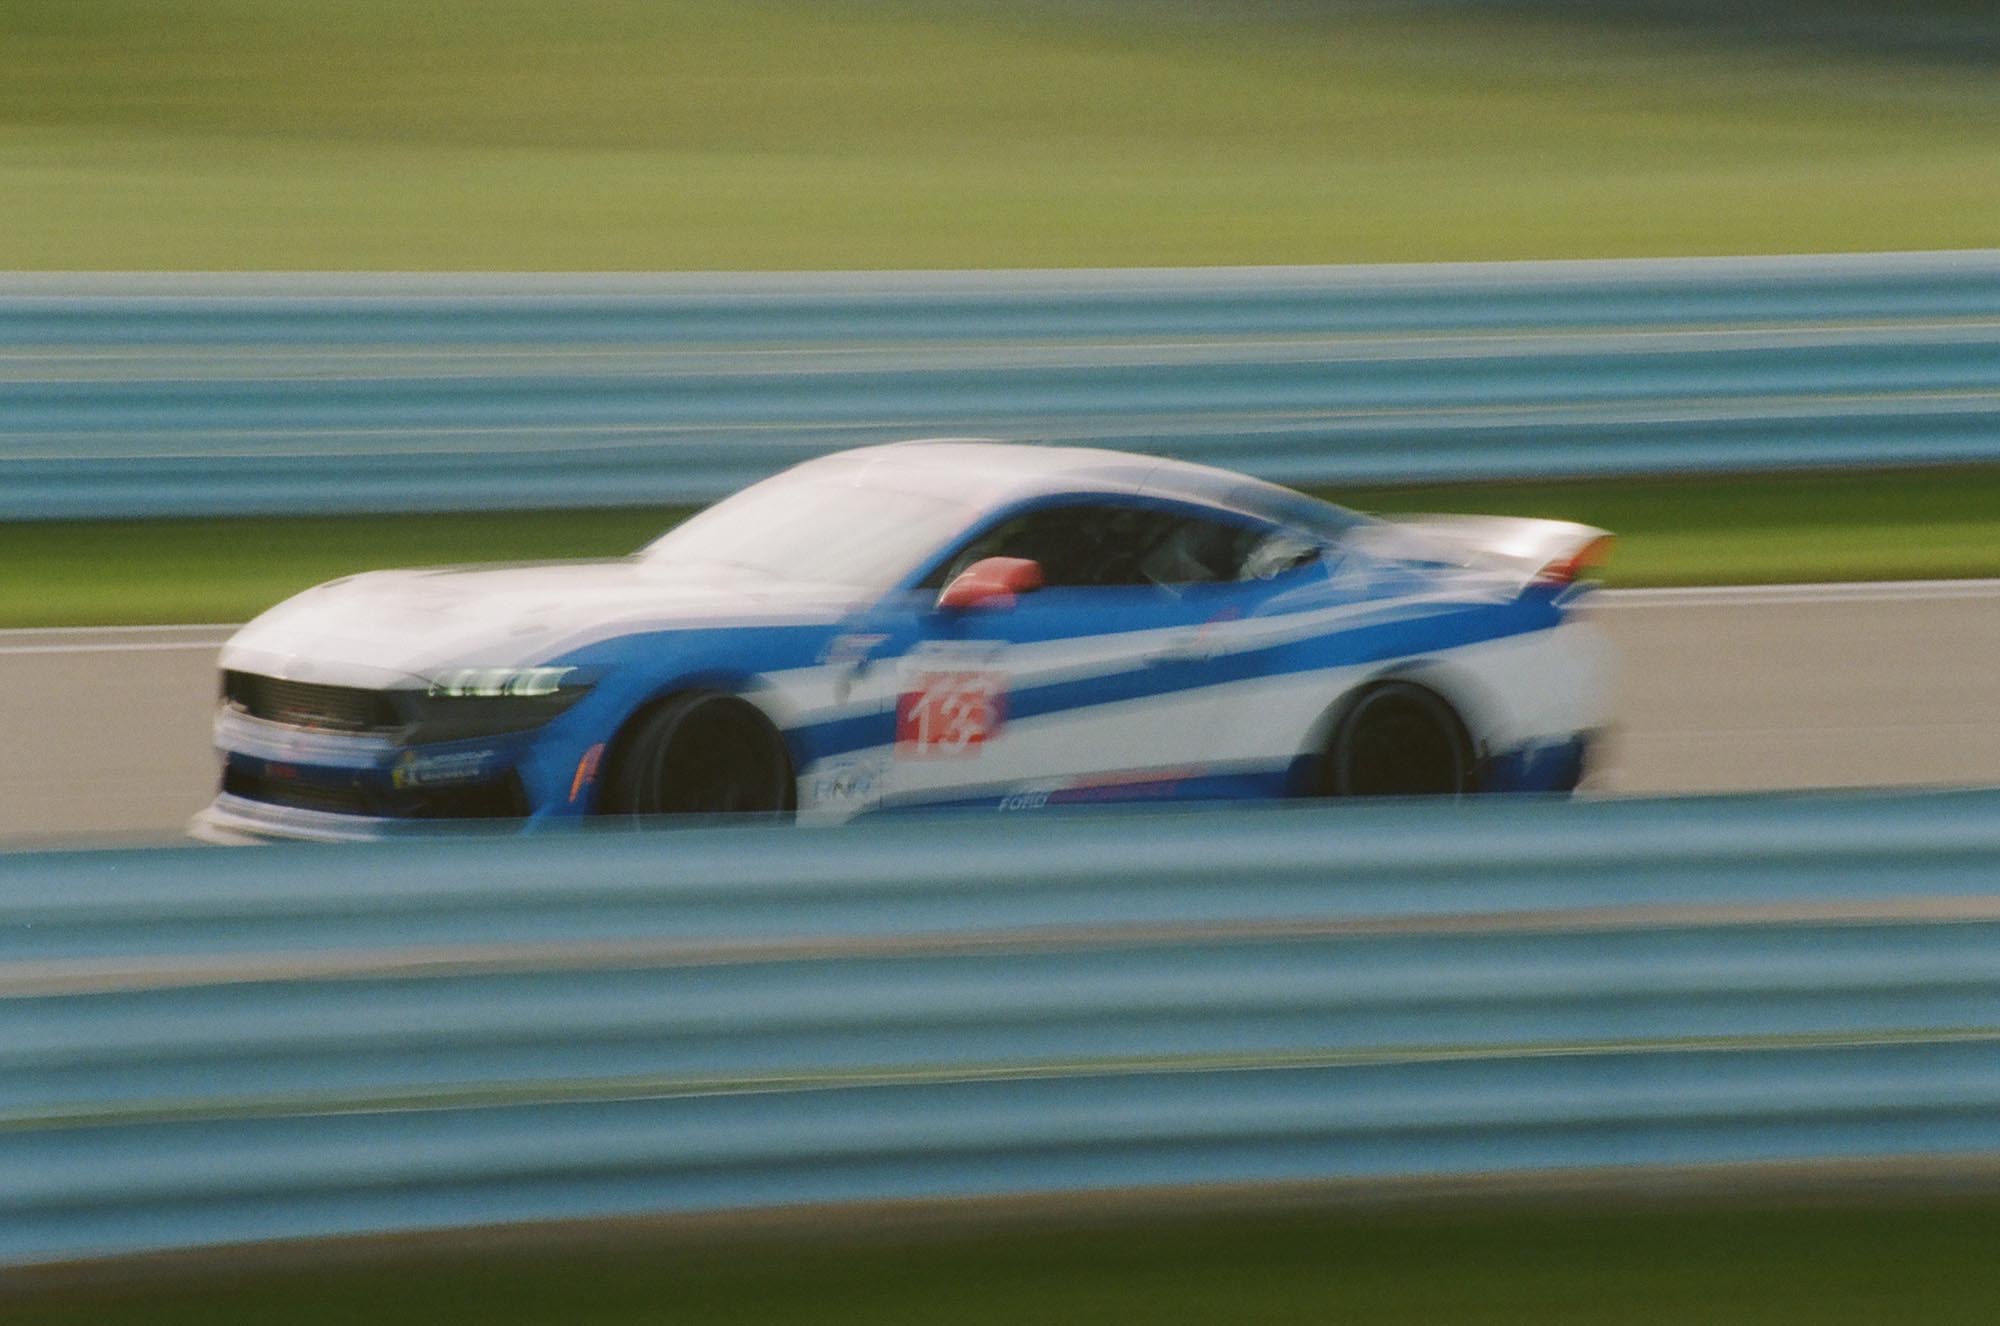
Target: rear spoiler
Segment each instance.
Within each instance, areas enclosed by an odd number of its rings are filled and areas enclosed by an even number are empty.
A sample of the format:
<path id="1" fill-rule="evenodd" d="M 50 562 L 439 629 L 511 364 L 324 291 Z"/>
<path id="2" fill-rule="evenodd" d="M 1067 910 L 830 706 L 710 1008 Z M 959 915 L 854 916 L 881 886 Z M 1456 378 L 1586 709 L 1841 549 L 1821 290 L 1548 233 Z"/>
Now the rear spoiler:
<path id="1" fill-rule="evenodd" d="M 1417 534 L 1440 547 L 1442 554 L 1463 564 L 1520 574 L 1525 584 L 1565 587 L 1586 578 L 1606 561 L 1615 538 L 1605 530 L 1573 522 L 1533 518 L 1457 515 L 1419 515 L 1393 518 L 1389 523 Z"/>

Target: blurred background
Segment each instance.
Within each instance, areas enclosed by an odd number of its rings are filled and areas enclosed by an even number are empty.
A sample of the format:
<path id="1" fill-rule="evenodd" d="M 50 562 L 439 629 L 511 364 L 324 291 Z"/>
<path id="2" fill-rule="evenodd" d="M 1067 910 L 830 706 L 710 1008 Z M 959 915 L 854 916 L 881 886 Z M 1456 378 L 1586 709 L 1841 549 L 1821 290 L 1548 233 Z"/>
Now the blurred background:
<path id="1" fill-rule="evenodd" d="M 328 0 L 8 0 L 0 25 L 0 265 L 31 269 L 726 270 L 1331 263 L 1962 248 L 1989 246 L 2000 207 L 2000 90 L 1993 77 L 2000 21 L 1984 0 L 1778 0 L 1748 7 L 1711 0 L 835 0 L 737 5 L 718 0 Z"/>
<path id="2" fill-rule="evenodd" d="M 1295 429 L 1258 469 L 1371 511 L 1470 510 L 1577 518 L 1619 533 L 1612 586 L 1687 593 L 1606 610 L 1629 664 L 1624 744 L 1605 791 L 1657 793 L 2000 783 L 2000 614 L 1977 580 L 2000 575 L 2000 304 L 1990 256 L 1859 274 L 1817 303 L 1730 303 L 1731 268 L 1700 269 L 1701 299 L 1634 316 L 1596 275 L 1549 274 L 1563 311 L 1290 328 L 1222 321 L 1076 334 L 930 328 L 965 290 L 887 287 L 920 313 L 901 331 L 807 336 L 781 325 L 727 346 L 661 334 L 343 332 L 341 320 L 372 301 L 447 304 L 443 327 L 493 290 L 242 278 L 229 273 L 772 273 L 1466 263 L 1985 250 L 2000 245 L 2000 9 L 1990 0 L 1208 0 L 0 0 L 0 491 L 1 839 L 166 838 L 211 792 L 206 734 L 217 632 L 310 583 L 373 566 L 625 553 L 711 496 L 744 430 L 764 430 L 751 472 L 860 435 L 817 391 L 860 353 L 984 384 L 1008 406 L 955 412 L 951 392 L 892 399 L 863 376 L 841 386 L 887 435 L 964 431 L 1172 448 Z M 1470 1201 L 1432 1193 L 1410 1209 L 1048 1210 L 1002 1223 L 626 1235 L 612 1245 L 384 1250 L 355 1264 L 198 1265 L 130 1282 L 46 1276 L 0 1295 L 11 1320 L 491 1320 L 1223 1320 L 1976 1320 L 1993 1300 L 2000 1207 L 1984 1194 L 1874 1200 L 1865 1181 L 1828 1196 L 1592 1192 Z M 1031 391 L 1030 358 L 1085 354 L 1159 373 L 1271 354 L 1334 377 L 1367 360 L 1409 363 L 1413 399 L 1364 392 L 1163 421 L 1136 396 L 1062 408 Z M 472 469 L 528 376 L 548 400 L 628 403 L 595 421 L 543 404 L 544 473 L 608 428 L 710 448 L 649 453 L 568 497 L 524 468 L 468 498 L 437 475 Z M 670 418 L 696 376 L 787 390 L 793 412 Z M 1963 581 L 1919 596 L 1702 598 L 1714 586 Z M 806 287 L 655 287 L 659 323 L 704 300 L 782 301 Z M 1629 442 L 1618 465 L 1534 459 L 1547 430 Z M 1372 274 L 1370 290 L 1517 280 L 1455 269 Z M 1527 440 L 1481 453 L 1414 443 L 1507 427 Z M 1509 355 L 1505 391 L 1463 388 L 1465 364 Z M 1739 464 L 1683 447 L 1720 434 L 1745 443 Z M 1340 468 L 1345 440 L 1374 458 Z"/>

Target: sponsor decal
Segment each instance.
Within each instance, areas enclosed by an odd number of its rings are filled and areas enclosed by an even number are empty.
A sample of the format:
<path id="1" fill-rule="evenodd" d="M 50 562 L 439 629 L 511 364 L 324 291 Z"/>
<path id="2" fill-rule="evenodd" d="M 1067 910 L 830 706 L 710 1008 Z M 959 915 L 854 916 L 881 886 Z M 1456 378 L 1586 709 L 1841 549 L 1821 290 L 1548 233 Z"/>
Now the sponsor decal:
<path id="1" fill-rule="evenodd" d="M 1004 673 L 986 671 L 921 672 L 898 698 L 896 714 L 896 748 L 899 756 L 944 757 L 977 755 L 985 744 L 999 736 L 1005 726 L 1006 678 Z"/>
<path id="2" fill-rule="evenodd" d="M 1083 775 L 1070 780 L 1064 786 L 1064 791 L 1086 791 L 1104 789 L 1123 791 L 1136 787 L 1159 785 L 1172 786 L 1200 776 L 1207 771 L 1204 766 L 1176 766 L 1178 767 L 1124 770 Z"/>
<path id="3" fill-rule="evenodd" d="M 1002 798 L 998 807 L 1002 812 L 1040 809 L 1048 804 L 1052 793 L 1049 789 L 1014 793 Z"/>
<path id="4" fill-rule="evenodd" d="M 397 789 L 405 789 L 475 781 L 488 774 L 497 752 L 488 749 L 420 756 L 416 751 L 404 752 L 391 769 L 391 783 Z"/>
<path id="5" fill-rule="evenodd" d="M 879 799 L 885 785 L 886 761 L 876 755 L 819 762 L 814 766 L 802 783 L 802 801 L 809 806 L 822 808 L 866 805 Z"/>
<path id="6" fill-rule="evenodd" d="M 1050 795 L 1050 803 L 1062 805 L 1165 798 L 1175 796 L 1185 780 L 1179 776 L 1137 778 L 1128 781 L 1087 783 L 1060 790 Z"/>
<path id="7" fill-rule="evenodd" d="M 1002 811 L 1034 810 L 1047 806 L 1164 798 L 1176 795 L 1187 782 L 1202 775 L 1206 771 L 1198 766 L 1176 768 L 1122 771 L 1081 776 L 1053 786 L 1022 790 L 1001 798 L 998 808 Z"/>

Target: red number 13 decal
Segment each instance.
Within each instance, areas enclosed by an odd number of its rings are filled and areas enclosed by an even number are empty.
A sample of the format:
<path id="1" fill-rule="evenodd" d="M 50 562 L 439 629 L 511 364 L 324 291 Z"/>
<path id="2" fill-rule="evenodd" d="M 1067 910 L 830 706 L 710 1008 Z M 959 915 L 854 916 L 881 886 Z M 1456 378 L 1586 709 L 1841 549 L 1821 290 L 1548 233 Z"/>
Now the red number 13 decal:
<path id="1" fill-rule="evenodd" d="M 1004 723 L 1005 701 L 1004 676 L 989 672 L 926 673 L 915 678 L 914 689 L 903 692 L 898 698 L 896 740 L 900 753 L 924 755 L 975 755 L 981 745 L 998 734 Z"/>

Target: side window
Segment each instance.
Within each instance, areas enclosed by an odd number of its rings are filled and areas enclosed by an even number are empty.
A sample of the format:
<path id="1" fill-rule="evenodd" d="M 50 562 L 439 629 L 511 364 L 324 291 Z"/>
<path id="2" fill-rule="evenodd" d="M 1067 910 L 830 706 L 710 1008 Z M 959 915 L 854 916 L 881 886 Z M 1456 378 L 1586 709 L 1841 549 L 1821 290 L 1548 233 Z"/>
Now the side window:
<path id="1" fill-rule="evenodd" d="M 1023 513 L 976 537 L 925 580 L 926 587 L 939 588 L 975 561 L 996 556 L 1032 558 L 1042 566 L 1045 583 L 1053 587 L 1190 584 L 1267 577 L 1298 563 L 1308 552 L 1300 539 L 1282 531 L 1157 508 L 1100 504 L 1070 504 Z"/>
<path id="2" fill-rule="evenodd" d="M 1130 547 L 1146 532 L 1139 528 L 1150 513 L 1141 510 L 1094 505 L 1066 505 L 1029 511 L 1005 521 L 972 540 L 926 582 L 928 587 L 940 587 L 973 563 L 988 557 L 1016 557 L 1032 559 L 1041 565 L 1045 584 L 1054 587 L 1140 583 Z"/>
<path id="3" fill-rule="evenodd" d="M 1173 516 L 1143 558 L 1139 567 L 1145 579 L 1155 584 L 1176 585 L 1237 580 L 1245 554 L 1265 533 L 1255 527 L 1189 516 Z"/>

